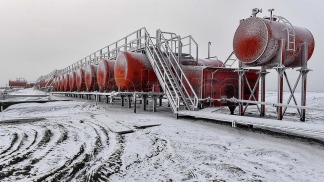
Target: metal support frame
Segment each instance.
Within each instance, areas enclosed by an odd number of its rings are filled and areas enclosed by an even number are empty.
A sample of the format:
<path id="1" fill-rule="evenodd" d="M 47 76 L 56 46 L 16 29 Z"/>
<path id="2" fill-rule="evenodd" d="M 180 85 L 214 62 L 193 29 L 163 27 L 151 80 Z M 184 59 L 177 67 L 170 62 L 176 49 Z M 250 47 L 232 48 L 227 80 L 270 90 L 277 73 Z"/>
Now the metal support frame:
<path id="1" fill-rule="evenodd" d="M 127 96 L 128 104 L 128 108 L 131 108 L 131 95 L 129 95 Z"/>
<path id="2" fill-rule="evenodd" d="M 136 108 L 137 110 L 137 98 L 135 93 L 133 94 L 134 102 L 134 113 L 138 112 L 137 111 Z"/>
<path id="3" fill-rule="evenodd" d="M 241 100 L 245 99 L 243 98 L 244 94 L 244 76 L 246 69 L 245 71 L 242 65 L 242 62 L 239 62 L 239 69 L 237 71 L 239 75 L 239 91 L 238 98 Z M 243 104 L 241 101 L 239 104 L 239 115 L 242 116 L 244 115 Z"/>
<path id="4" fill-rule="evenodd" d="M 143 110 L 146 111 L 147 107 L 147 96 L 145 95 L 142 96 L 143 100 Z"/>
<path id="5" fill-rule="evenodd" d="M 156 96 L 152 96 L 153 106 L 153 112 L 156 112 L 157 110 L 157 100 Z"/>
<path id="6" fill-rule="evenodd" d="M 261 102 L 265 102 L 266 98 L 265 100 L 266 96 L 265 96 L 266 94 L 266 76 L 269 72 L 266 71 L 265 67 L 261 67 L 260 75 L 261 79 Z M 261 104 L 260 116 L 265 116 L 265 104 Z"/>

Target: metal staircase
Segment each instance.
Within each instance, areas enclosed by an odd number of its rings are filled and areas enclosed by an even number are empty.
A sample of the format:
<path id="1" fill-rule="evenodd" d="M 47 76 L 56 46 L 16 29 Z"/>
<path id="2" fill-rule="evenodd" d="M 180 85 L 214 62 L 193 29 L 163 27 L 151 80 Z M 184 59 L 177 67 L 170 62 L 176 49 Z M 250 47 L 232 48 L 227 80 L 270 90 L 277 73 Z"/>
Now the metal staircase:
<path id="1" fill-rule="evenodd" d="M 155 45 L 148 33 L 146 31 L 145 47 L 145 51 L 151 63 L 153 68 L 164 91 L 169 101 L 171 108 L 175 114 L 180 109 L 184 108 L 188 110 L 195 110 L 198 108 L 198 104 L 199 100 L 191 84 L 184 73 L 179 62 L 181 58 L 182 54 L 181 49 L 182 49 L 181 40 L 180 36 L 173 36 L 175 37 L 167 40 L 164 36 L 165 32 L 158 30 Z M 170 34 L 175 35 L 174 32 Z M 187 54 L 184 56 L 188 56 Z M 177 51 L 174 50 L 177 49 Z"/>

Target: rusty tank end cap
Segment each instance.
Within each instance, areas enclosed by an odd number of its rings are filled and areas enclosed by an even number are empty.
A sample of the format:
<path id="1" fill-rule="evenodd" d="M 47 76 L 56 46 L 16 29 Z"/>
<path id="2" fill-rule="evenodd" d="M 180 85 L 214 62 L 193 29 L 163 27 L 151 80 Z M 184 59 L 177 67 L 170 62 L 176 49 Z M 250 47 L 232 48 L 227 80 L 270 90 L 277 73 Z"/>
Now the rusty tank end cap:
<path id="1" fill-rule="evenodd" d="M 262 18 L 257 18 L 253 17 L 245 20 L 241 22 L 235 33 L 233 41 L 233 49 L 235 54 L 240 61 L 246 64 L 251 64 L 255 62 L 262 56 L 266 49 L 268 44 L 269 36 L 268 29 L 265 23 Z"/>

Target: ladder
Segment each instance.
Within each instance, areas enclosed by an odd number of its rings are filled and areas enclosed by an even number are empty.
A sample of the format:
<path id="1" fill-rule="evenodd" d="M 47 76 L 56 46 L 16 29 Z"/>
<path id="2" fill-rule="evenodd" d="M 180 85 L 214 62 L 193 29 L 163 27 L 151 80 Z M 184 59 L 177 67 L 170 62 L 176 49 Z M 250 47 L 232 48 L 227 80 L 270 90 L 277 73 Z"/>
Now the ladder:
<path id="1" fill-rule="evenodd" d="M 226 60 L 223 64 L 222 67 L 229 68 L 231 68 L 233 65 L 237 60 L 237 57 L 236 59 L 235 55 L 234 51 L 233 51 Z"/>
<path id="2" fill-rule="evenodd" d="M 155 72 L 163 90 L 167 97 L 171 107 L 175 114 L 180 109 L 184 108 L 188 110 L 197 110 L 199 100 L 191 84 L 188 80 L 181 67 L 179 61 L 181 54 L 181 39 L 179 36 L 176 40 L 179 46 L 178 47 L 178 52 L 175 53 L 170 44 L 170 40 L 165 39 L 162 31 L 158 30 L 157 32 L 156 43 L 153 42 L 152 39 L 146 31 L 145 34 L 145 51 Z"/>
<path id="3" fill-rule="evenodd" d="M 282 30 L 286 30 L 287 32 L 287 49 L 285 50 L 290 51 L 295 51 L 296 46 L 294 45 L 296 45 L 295 38 L 295 31 L 292 25 L 286 18 L 279 16 L 274 16 L 274 17 L 278 18 L 278 22 L 282 22 L 285 26 L 286 27 Z"/>

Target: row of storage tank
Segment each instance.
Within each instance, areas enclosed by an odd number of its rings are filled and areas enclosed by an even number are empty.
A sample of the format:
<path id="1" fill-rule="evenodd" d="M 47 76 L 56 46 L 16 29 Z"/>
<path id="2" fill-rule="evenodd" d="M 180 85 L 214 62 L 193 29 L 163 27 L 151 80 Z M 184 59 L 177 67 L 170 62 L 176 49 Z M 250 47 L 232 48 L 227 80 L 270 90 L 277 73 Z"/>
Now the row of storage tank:
<path id="1" fill-rule="evenodd" d="M 54 91 L 59 91 L 80 92 L 84 91 L 89 92 L 93 91 L 108 92 L 114 91 L 141 92 L 163 92 L 159 82 L 149 60 L 145 54 L 133 52 L 120 52 L 115 60 L 103 59 L 100 61 L 98 65 L 89 65 L 85 68 L 81 68 L 62 75 L 54 79 L 53 82 Z M 230 98 L 233 97 L 238 97 L 239 84 L 238 81 L 238 73 L 233 70 L 235 69 L 224 69 L 222 62 L 218 60 L 204 59 L 200 59 L 197 61 L 185 58 L 180 60 L 182 67 L 182 69 L 200 99 L 209 98 L 218 99 L 224 97 Z M 258 72 L 251 70 L 246 73 L 246 75 L 252 85 L 256 83 L 258 76 Z M 247 84 L 244 87 L 244 98 L 248 99 L 251 93 Z M 183 86 L 189 91 L 189 94 L 194 94 L 189 90 L 189 85 L 183 82 Z M 215 100 L 213 105 L 221 105 L 221 103 Z M 259 94 L 255 94 L 256 99 Z"/>

